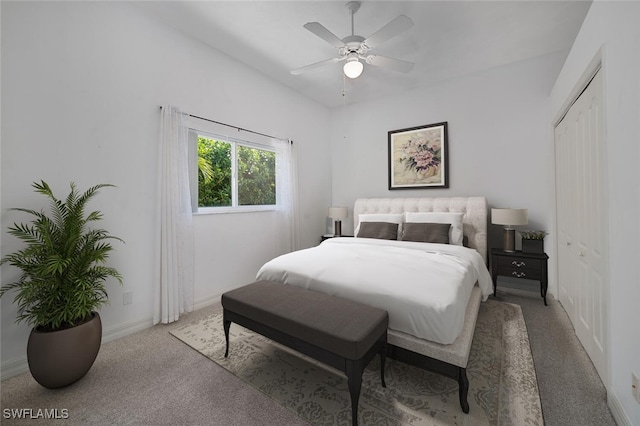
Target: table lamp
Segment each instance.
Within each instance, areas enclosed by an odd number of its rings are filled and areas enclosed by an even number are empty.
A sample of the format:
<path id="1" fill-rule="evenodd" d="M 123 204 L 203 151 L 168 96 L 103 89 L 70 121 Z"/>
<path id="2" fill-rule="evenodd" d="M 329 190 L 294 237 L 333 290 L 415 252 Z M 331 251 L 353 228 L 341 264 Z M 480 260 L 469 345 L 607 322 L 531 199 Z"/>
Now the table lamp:
<path id="1" fill-rule="evenodd" d="M 329 217 L 334 220 L 334 236 L 341 236 L 341 220 L 347 218 L 348 214 L 348 207 L 329 207 Z"/>
<path id="2" fill-rule="evenodd" d="M 515 251 L 515 230 L 512 226 L 525 225 L 528 223 L 528 214 L 527 209 L 512 209 L 509 208 L 505 209 L 491 209 L 491 224 L 505 225 L 503 236 L 503 250 L 509 252 Z"/>

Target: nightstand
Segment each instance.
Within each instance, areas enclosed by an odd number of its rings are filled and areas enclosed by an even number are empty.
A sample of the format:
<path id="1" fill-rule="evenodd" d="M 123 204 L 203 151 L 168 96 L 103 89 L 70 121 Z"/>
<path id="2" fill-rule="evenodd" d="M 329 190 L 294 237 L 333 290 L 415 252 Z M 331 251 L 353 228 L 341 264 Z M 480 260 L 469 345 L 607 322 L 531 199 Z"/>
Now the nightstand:
<path id="1" fill-rule="evenodd" d="M 520 251 L 510 252 L 495 248 L 491 250 L 491 267 L 494 290 L 494 296 L 496 295 L 497 283 L 497 278 L 499 275 L 513 277 L 523 279 L 540 280 L 541 293 L 545 306 L 547 305 L 546 298 L 548 283 L 548 272 L 547 261 L 549 257 L 546 253 L 529 253 Z"/>

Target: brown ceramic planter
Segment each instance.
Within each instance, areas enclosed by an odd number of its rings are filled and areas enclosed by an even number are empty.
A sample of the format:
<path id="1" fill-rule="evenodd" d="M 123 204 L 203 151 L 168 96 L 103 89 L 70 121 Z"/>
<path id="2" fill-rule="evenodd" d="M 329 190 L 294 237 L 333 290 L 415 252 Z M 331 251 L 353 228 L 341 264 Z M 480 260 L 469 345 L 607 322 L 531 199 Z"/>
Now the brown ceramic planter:
<path id="1" fill-rule="evenodd" d="M 81 378 L 89 371 L 97 356 L 101 343 L 102 329 L 100 316 L 95 311 L 91 320 L 72 328 L 51 332 L 39 332 L 33 329 L 29 337 L 27 349 L 27 357 L 30 371 L 35 380 L 44 387 L 53 389 L 63 387 L 72 384 Z"/>

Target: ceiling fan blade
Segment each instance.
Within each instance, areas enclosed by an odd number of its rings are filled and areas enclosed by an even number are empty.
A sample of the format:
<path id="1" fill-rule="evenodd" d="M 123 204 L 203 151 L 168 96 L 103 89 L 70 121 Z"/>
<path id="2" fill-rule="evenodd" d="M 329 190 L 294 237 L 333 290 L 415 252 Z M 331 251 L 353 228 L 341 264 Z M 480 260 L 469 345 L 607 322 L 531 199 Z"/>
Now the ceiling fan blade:
<path id="1" fill-rule="evenodd" d="M 295 69 L 289 72 L 293 75 L 298 75 L 305 72 L 320 68 L 328 64 L 335 63 L 339 62 L 342 59 L 338 58 L 333 58 L 325 60 L 315 63 L 299 68 Z"/>
<path id="2" fill-rule="evenodd" d="M 317 22 L 308 22 L 303 26 L 308 30 L 329 43 L 336 48 L 340 48 L 345 46 L 345 43 L 334 34 L 321 24 Z"/>
<path id="3" fill-rule="evenodd" d="M 401 60 L 387 57 L 379 55 L 368 55 L 366 58 L 366 62 L 371 65 L 396 71 L 406 73 L 412 70 L 415 64 L 411 62 Z"/>
<path id="4" fill-rule="evenodd" d="M 373 48 L 383 43 L 397 35 L 409 29 L 413 24 L 412 20 L 408 17 L 404 15 L 400 15 L 380 29 L 363 42 L 370 48 Z"/>

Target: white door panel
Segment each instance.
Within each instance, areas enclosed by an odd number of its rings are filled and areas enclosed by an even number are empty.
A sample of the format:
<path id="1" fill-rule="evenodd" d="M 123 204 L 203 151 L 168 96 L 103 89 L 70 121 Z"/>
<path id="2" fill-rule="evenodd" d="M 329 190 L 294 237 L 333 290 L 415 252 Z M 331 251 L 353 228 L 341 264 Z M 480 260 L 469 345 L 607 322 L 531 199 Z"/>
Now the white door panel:
<path id="1" fill-rule="evenodd" d="M 608 288 L 608 265 L 607 242 L 604 142 L 601 75 L 599 71 L 555 129 L 557 218 L 558 267 L 559 299 L 572 321 L 577 335 L 606 385 L 608 378 L 607 360 Z"/>

